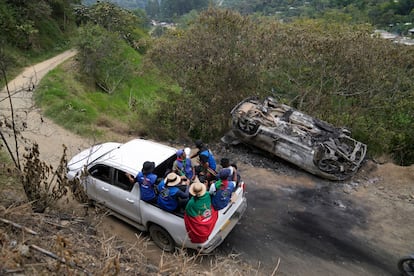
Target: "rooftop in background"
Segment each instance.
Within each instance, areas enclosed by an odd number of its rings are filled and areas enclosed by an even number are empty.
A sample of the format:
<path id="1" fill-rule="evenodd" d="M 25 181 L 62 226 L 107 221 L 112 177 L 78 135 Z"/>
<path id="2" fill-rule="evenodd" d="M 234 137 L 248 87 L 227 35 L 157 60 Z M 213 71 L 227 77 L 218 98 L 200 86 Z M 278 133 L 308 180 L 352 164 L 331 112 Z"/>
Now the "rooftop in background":
<path id="1" fill-rule="evenodd" d="M 391 33 L 384 30 L 375 30 L 373 36 L 377 36 L 381 38 L 391 40 L 395 43 L 401 44 L 409 46 L 413 46 L 414 44 L 414 39 L 412 39 L 408 37 L 404 37 L 397 34 Z M 410 29 L 409 32 L 414 34 L 414 28 L 412 29 Z"/>

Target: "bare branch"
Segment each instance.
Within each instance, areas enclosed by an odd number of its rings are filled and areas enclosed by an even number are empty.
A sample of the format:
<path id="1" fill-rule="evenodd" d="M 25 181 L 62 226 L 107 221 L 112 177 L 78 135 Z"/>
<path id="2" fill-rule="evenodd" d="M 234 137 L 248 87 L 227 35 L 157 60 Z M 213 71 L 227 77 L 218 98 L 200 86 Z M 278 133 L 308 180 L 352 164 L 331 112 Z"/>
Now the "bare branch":
<path id="1" fill-rule="evenodd" d="M 0 221 L 4 223 L 9 224 L 24 231 L 29 233 L 33 235 L 38 235 L 38 233 L 26 227 L 19 224 L 3 218 L 0 218 Z"/>
<path id="2" fill-rule="evenodd" d="M 35 245 L 30 245 L 30 249 L 31 248 L 40 252 L 64 264 L 66 264 L 70 266 L 70 267 L 79 269 L 88 275 L 92 275 L 90 272 L 75 263 L 71 262 L 70 263 L 65 260 L 64 258 L 60 257 L 52 252 Z"/>

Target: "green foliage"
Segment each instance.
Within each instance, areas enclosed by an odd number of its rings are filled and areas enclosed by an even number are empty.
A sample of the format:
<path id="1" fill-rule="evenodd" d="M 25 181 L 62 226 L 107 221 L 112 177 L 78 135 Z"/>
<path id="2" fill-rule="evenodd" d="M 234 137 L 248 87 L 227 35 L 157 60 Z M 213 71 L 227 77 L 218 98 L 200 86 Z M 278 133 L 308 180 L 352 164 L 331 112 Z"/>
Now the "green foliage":
<path id="1" fill-rule="evenodd" d="M 108 31 L 98 25 L 87 24 L 79 29 L 79 34 L 77 38 L 76 44 L 79 51 L 79 58 L 81 69 L 99 88 L 108 93 L 112 93 L 121 86 L 124 80 L 132 77 L 133 71 L 133 60 L 127 59 L 127 52 L 132 49 L 123 41 L 119 39 L 119 35 Z"/>
<path id="2" fill-rule="evenodd" d="M 44 113 L 60 125 L 78 134 L 86 135 L 88 136 L 99 135 L 99 131 L 93 125 L 85 124 L 85 122 L 96 122 L 98 116 L 98 112 L 95 107 L 91 105 L 88 99 L 83 94 L 83 87 L 78 84 L 74 76 L 65 76 L 65 73 L 59 68 L 52 71 L 44 78 L 39 86 L 35 95 L 35 100 L 38 105 L 42 107 Z"/>
<path id="3" fill-rule="evenodd" d="M 95 24 L 105 29 L 110 33 L 116 33 L 130 45 L 142 53 L 144 52 L 146 48 L 140 48 L 139 40 L 148 36 L 143 30 L 143 26 L 147 24 L 148 19 L 144 17 L 137 17 L 145 14 L 137 12 L 135 14 L 132 12 L 121 8 L 108 2 L 99 2 L 89 7 L 81 6 L 75 9 L 78 24 L 86 24 L 89 26 Z"/>
<path id="4" fill-rule="evenodd" d="M 102 137 L 105 131 L 110 130 L 119 134 L 149 135 L 148 131 L 152 126 L 143 125 L 143 115 L 154 112 L 155 107 L 152 103 L 158 98 L 162 98 L 169 89 L 178 89 L 172 82 L 160 75 L 154 67 L 147 63 L 143 63 L 141 56 L 131 48 L 127 48 L 122 59 L 130 61 L 134 65 L 131 77 L 123 79 L 122 83 L 113 94 L 104 93 L 94 85 L 85 80 L 85 74 L 78 69 L 80 60 L 79 56 L 76 61 L 68 62 L 51 71 L 42 80 L 36 89 L 35 98 L 36 104 L 41 107 L 43 112 L 57 123 L 79 135 L 90 137 Z"/>
<path id="5" fill-rule="evenodd" d="M 25 50 L 41 50 L 50 49 L 52 43 L 49 41 L 55 41 L 58 45 L 65 37 L 64 32 L 65 28 L 74 24 L 74 21 L 71 20 L 71 9 L 70 5 L 79 1 L 33 1 L 24 0 L 20 1 L 2 1 L 0 4 L 0 26 L 2 31 L 2 35 L 9 45 Z M 45 37 L 48 40 L 45 43 Z"/>
<path id="6" fill-rule="evenodd" d="M 154 18 L 156 19 L 160 17 L 161 16 L 160 11 L 160 6 L 158 0 L 148 0 L 147 4 L 145 8 L 146 12 L 150 18 Z"/>
<path id="7" fill-rule="evenodd" d="M 233 12 L 211 9 L 200 14 L 198 20 L 187 29 L 169 33 L 158 40 L 150 53 L 152 60 L 162 71 L 178 82 L 182 90 L 177 93 L 170 93 L 165 100 L 159 102 L 162 112 L 153 113 L 152 121 L 162 118 L 165 127 L 181 135 L 185 133 L 193 138 L 216 139 L 229 129 L 230 109 L 243 98 L 254 95 L 265 96 L 271 93 L 283 101 L 311 115 L 339 126 L 346 126 L 353 130 L 355 138 L 368 144 L 371 154 L 388 153 L 405 162 L 411 162 L 401 155 L 409 149 L 412 135 L 406 128 L 411 122 L 414 101 L 412 97 L 414 68 L 414 49 L 390 43 L 384 40 L 371 37 L 370 26 L 342 24 L 320 20 L 303 20 L 282 24 L 268 18 L 249 18 Z M 390 115 L 398 111 L 397 119 L 390 119 Z M 190 113 L 182 106 L 192 106 Z"/>
<path id="8" fill-rule="evenodd" d="M 209 5 L 209 0 L 162 0 L 159 8 L 160 10 L 161 18 L 166 21 L 172 21 L 177 18 L 185 14 L 190 12 L 191 10 L 195 10 L 200 11 L 207 8 Z"/>
<path id="9" fill-rule="evenodd" d="M 134 10 L 139 8 L 142 9 L 144 8 L 147 1 L 148 0 L 110 0 L 110 2 L 114 3 L 114 4 L 125 9 Z M 83 4 L 88 5 L 92 5 L 98 2 L 100 2 L 96 0 L 82 0 Z"/>
<path id="10" fill-rule="evenodd" d="M 379 28 L 405 34 L 410 27 L 403 23 L 414 23 L 414 2 L 411 0 L 392 1 L 386 0 L 373 1 L 369 0 L 349 0 L 345 1 L 329 0 L 299 1 L 284 0 L 278 1 L 252 0 L 224 0 L 222 6 L 236 10 L 243 14 L 251 14 L 255 13 L 270 16 L 274 16 L 285 21 L 291 21 L 292 19 L 305 17 L 310 18 L 323 18 L 339 22 L 360 23 L 364 23 L 368 22 Z"/>
<path id="11" fill-rule="evenodd" d="M 229 113 L 232 107 L 240 98 L 251 94 L 260 84 L 260 47 L 250 34 L 254 26 L 253 22 L 233 12 L 210 9 L 201 14 L 197 21 L 185 31 L 178 31 L 160 39 L 151 52 L 152 60 L 165 74 L 169 74 L 183 89 L 180 96 L 169 95 L 171 104 L 165 107 L 162 112 L 175 113 L 174 110 L 180 110 L 174 117 L 173 122 L 179 122 L 182 127 L 180 133 L 184 132 L 207 139 L 218 137 L 229 125 Z M 192 111 L 182 110 L 181 106 L 191 106 Z M 156 117 L 162 115 L 157 113 Z"/>

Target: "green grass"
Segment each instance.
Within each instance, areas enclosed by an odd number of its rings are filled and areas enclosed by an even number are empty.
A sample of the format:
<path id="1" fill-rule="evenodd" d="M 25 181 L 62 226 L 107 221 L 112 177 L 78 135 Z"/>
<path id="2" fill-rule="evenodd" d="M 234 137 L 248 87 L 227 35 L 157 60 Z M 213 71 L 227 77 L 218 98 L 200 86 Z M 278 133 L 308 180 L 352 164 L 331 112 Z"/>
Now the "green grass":
<path id="1" fill-rule="evenodd" d="M 144 109 L 151 113 L 154 107 L 152 103 L 157 97 L 163 97 L 162 91 L 171 90 L 171 81 L 162 78 L 155 69 L 149 68 L 143 64 L 141 56 L 135 51 L 127 51 L 125 58 L 134 61 L 135 73 L 133 77 L 126 78 L 118 90 L 111 94 L 100 91 L 95 87 L 89 84 L 75 68 L 72 61 L 68 61 L 50 72 L 44 77 L 36 90 L 35 99 L 37 105 L 41 107 L 44 114 L 56 123 L 73 132 L 86 137 L 102 137 L 105 128 L 122 134 L 142 128 L 137 110 Z M 173 90 L 179 90 L 178 86 L 174 86 Z"/>
<path id="2" fill-rule="evenodd" d="M 51 48 L 46 50 L 39 50 L 35 51 L 33 50 L 25 51 L 10 47 L 6 45 L 4 49 L 8 62 L 6 69 L 6 75 L 9 82 L 13 79 L 26 67 L 37 63 L 52 57 L 66 50 L 71 48 L 72 44 L 68 41 L 63 41 Z M 0 86 L 3 87 L 5 86 L 5 81 L 2 75 L 0 78 Z"/>

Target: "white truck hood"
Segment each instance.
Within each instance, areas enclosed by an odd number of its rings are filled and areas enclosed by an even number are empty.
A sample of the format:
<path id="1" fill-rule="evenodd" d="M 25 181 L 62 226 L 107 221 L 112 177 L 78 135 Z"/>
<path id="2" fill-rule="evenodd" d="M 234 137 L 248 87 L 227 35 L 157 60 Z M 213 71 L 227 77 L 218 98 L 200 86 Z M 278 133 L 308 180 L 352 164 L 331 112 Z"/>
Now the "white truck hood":
<path id="1" fill-rule="evenodd" d="M 68 168 L 68 176 L 70 180 L 73 177 L 86 165 L 107 154 L 122 145 L 120 143 L 108 142 L 109 143 L 104 143 L 93 146 L 83 151 L 76 155 L 69 161 L 67 166 Z"/>

